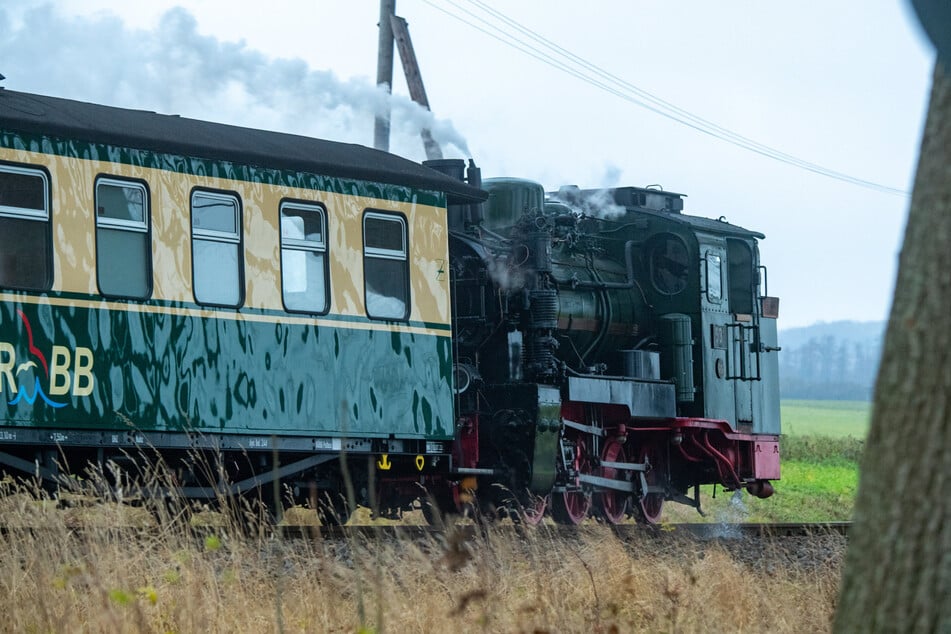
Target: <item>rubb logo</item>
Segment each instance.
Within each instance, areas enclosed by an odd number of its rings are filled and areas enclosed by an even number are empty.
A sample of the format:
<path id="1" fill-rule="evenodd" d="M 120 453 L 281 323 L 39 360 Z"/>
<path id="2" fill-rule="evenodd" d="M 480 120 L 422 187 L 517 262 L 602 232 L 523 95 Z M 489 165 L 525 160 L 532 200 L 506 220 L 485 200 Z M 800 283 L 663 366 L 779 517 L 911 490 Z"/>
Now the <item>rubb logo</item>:
<path id="1" fill-rule="evenodd" d="M 4 394 L 9 405 L 18 405 L 22 400 L 33 406 L 39 399 L 52 408 L 62 408 L 68 404 L 53 399 L 70 394 L 76 397 L 90 396 L 94 387 L 94 378 L 92 371 L 94 360 L 92 352 L 89 348 L 77 347 L 73 350 L 63 346 L 52 345 L 50 363 L 40 348 L 35 345 L 32 326 L 24 313 L 18 309 L 18 314 L 24 325 L 27 339 L 29 357 L 25 360 L 17 358 L 14 344 L 0 341 L 0 393 Z M 43 388 L 44 381 L 47 385 L 48 394 Z"/>

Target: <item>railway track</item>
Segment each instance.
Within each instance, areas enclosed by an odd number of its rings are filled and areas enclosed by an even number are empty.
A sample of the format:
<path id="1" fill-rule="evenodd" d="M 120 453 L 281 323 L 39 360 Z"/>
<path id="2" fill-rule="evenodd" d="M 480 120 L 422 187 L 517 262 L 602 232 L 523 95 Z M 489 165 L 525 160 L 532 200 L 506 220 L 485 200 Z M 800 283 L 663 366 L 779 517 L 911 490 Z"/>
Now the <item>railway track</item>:
<path id="1" fill-rule="evenodd" d="M 615 539 L 632 552 L 659 553 L 677 553 L 688 558 L 712 549 L 725 549 L 734 560 L 753 570 L 772 572 L 782 569 L 813 571 L 839 565 L 851 522 L 827 522 L 823 523 L 727 524 L 690 523 L 649 526 L 634 524 L 608 525 L 589 523 L 580 526 L 546 525 L 541 526 L 456 524 L 446 529 L 406 525 L 331 527 L 281 527 L 278 533 L 285 538 L 288 546 L 314 539 L 336 550 L 341 547 L 347 552 L 383 545 L 387 548 L 399 548 L 407 544 L 415 544 L 423 550 L 435 552 L 448 561 L 468 561 L 484 549 L 505 548 L 504 544 L 524 544 L 527 552 L 563 548 L 573 543 L 601 543 Z"/>
<path id="2" fill-rule="evenodd" d="M 739 540 L 753 537 L 766 538 L 810 537 L 832 535 L 847 536 L 852 522 L 826 522 L 820 523 L 691 523 L 663 524 L 651 526 L 636 524 L 605 525 L 595 524 L 576 526 L 548 525 L 533 527 L 514 525 L 486 526 L 474 523 L 456 524 L 449 529 L 418 525 L 365 525 L 338 527 L 294 526 L 278 526 L 274 534 L 291 539 L 305 539 L 309 538 L 338 539 L 353 537 L 368 539 L 424 539 L 440 535 L 450 530 L 467 539 L 474 539 L 489 532 L 527 534 L 534 532 L 538 535 L 567 538 L 612 534 L 621 539 L 630 539 L 638 537 L 687 537 L 702 541 L 717 540 Z"/>
<path id="3" fill-rule="evenodd" d="M 200 550 L 247 547 L 270 557 L 293 551 L 326 553 L 347 562 L 379 550 L 398 553 L 408 548 L 413 552 L 425 552 L 457 569 L 477 557 L 479 552 L 525 552 L 527 556 L 543 551 L 571 550 L 580 544 L 597 545 L 614 542 L 632 553 L 675 553 L 682 557 L 703 557 L 703 553 L 718 549 L 726 550 L 734 560 L 754 570 L 794 569 L 812 571 L 839 565 L 850 526 L 849 522 L 757 524 L 746 523 L 732 524 L 691 523 L 650 526 L 635 524 L 608 525 L 591 522 L 578 526 L 553 525 L 527 526 L 506 522 L 494 524 L 459 523 L 440 528 L 424 525 L 359 525 L 339 527 L 309 526 L 282 526 L 248 532 L 243 538 L 237 526 L 131 527 L 111 526 L 67 527 L 62 524 L 42 527 L 0 527 L 0 543 L 15 551 L 23 546 L 68 541 L 85 548 L 99 544 L 145 544 L 156 540 L 182 544 L 193 540 Z"/>

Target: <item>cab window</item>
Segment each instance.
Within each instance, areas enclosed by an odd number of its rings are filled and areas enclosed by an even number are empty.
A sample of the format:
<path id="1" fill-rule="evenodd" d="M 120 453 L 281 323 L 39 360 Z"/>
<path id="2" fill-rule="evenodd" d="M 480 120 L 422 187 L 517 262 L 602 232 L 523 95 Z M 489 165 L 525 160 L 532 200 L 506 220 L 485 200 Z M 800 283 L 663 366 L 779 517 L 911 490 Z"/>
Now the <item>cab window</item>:
<path id="1" fill-rule="evenodd" d="M 722 264 L 720 255 L 712 252 L 707 252 L 705 256 L 706 270 L 706 289 L 708 301 L 715 303 L 720 303 L 722 299 Z"/>
<path id="2" fill-rule="evenodd" d="M 729 304 L 731 312 L 737 314 L 752 314 L 754 303 L 754 272 L 752 251 L 747 243 L 736 239 L 728 239 L 727 244 L 728 272 Z"/>

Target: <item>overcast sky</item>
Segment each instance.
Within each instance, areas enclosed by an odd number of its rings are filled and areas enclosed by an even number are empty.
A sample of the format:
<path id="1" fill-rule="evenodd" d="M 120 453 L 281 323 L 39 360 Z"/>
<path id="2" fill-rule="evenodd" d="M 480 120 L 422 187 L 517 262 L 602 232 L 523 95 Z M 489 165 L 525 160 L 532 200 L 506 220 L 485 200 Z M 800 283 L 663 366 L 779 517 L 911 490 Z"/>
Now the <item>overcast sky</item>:
<path id="1" fill-rule="evenodd" d="M 410 104 L 397 60 L 391 150 L 418 161 L 424 159 L 418 126 L 429 122 L 450 157 L 473 157 L 486 175 L 533 178 L 550 190 L 567 183 L 587 187 L 656 184 L 687 195 L 686 213 L 719 218 L 767 234 L 762 248 L 771 294 L 781 296 L 781 328 L 842 319 L 877 320 L 887 316 L 909 197 L 817 174 L 736 146 L 634 104 L 631 90 L 640 89 L 680 109 L 679 117 L 699 117 L 731 132 L 803 162 L 901 192 L 911 190 L 934 57 L 905 1 L 802 1 L 797 3 L 522 0 L 397 0 L 397 13 L 407 18 L 435 121 Z M 379 3 L 375 0 L 273 0 L 255 4 L 221 0 L 129 2 L 125 0 L 23 0 L 0 7 L 0 68 L 6 88 L 361 143 L 373 144 L 373 113 L 382 101 L 375 87 Z M 536 34 L 592 66 L 575 72 L 591 78 L 599 68 L 612 76 L 596 86 L 504 43 L 517 40 L 528 44 Z M 548 48 L 548 62 L 560 58 Z"/>

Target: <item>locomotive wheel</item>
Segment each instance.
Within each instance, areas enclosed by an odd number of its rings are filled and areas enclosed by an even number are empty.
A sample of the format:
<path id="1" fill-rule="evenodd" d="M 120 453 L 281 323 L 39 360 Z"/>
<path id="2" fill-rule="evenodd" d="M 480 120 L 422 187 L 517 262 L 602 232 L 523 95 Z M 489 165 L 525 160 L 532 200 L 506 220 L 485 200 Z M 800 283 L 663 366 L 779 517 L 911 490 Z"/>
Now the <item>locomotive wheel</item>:
<path id="1" fill-rule="evenodd" d="M 612 490 L 605 490 L 597 493 L 598 515 L 610 524 L 618 524 L 624 519 L 628 508 L 629 494 L 625 492 Z M 617 462 L 626 462 L 626 454 L 623 447 L 623 443 L 616 439 L 611 439 L 605 445 L 601 457 L 602 461 Z M 611 467 L 602 467 L 599 474 L 605 478 L 614 479 L 618 478 L 618 470 Z"/>
<path id="2" fill-rule="evenodd" d="M 591 495 L 583 490 L 555 492 L 551 494 L 552 500 L 552 516 L 557 523 L 576 525 L 581 523 L 589 513 L 591 506 Z M 580 437 L 575 440 L 575 448 L 574 469 L 580 473 L 590 473 L 591 469 L 584 440 Z"/>
<path id="3" fill-rule="evenodd" d="M 663 484 L 664 480 L 664 464 L 663 447 L 653 443 L 643 445 L 640 451 L 640 462 L 649 462 L 651 469 L 644 474 L 648 487 Z M 648 493 L 642 495 L 636 506 L 640 521 L 647 524 L 656 524 L 659 520 L 663 507 L 664 495 L 660 493 Z"/>
<path id="4" fill-rule="evenodd" d="M 570 492 L 552 493 L 552 515 L 556 523 L 576 525 L 581 523 L 587 515 L 591 506 L 591 495 L 580 491 Z"/>

